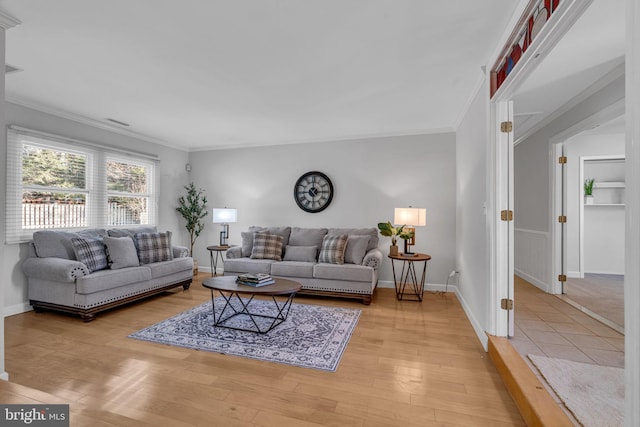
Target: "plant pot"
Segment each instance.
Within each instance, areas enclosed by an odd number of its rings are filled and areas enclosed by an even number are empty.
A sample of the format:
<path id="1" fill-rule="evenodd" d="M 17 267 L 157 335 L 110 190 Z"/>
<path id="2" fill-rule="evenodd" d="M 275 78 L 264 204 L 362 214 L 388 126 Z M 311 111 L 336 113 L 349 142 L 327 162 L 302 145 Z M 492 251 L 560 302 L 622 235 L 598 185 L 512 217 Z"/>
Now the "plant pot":
<path id="1" fill-rule="evenodd" d="M 198 261 L 194 259 L 193 262 L 194 266 L 193 267 L 193 275 L 196 276 L 198 275 Z"/>
<path id="2" fill-rule="evenodd" d="M 585 205 L 593 205 L 594 203 L 594 196 L 591 196 L 588 195 L 584 196 L 584 201 Z"/>
<path id="3" fill-rule="evenodd" d="M 393 256 L 397 256 L 398 254 L 398 246 L 396 245 L 391 245 L 389 251 L 389 255 Z"/>

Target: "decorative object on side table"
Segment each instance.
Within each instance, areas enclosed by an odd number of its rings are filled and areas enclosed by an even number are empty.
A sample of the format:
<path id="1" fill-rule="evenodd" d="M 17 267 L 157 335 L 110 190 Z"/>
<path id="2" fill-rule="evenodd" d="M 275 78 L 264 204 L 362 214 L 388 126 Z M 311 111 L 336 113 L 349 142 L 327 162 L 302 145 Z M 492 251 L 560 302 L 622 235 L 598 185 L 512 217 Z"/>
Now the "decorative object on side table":
<path id="1" fill-rule="evenodd" d="M 204 195 L 204 190 L 196 188 L 192 181 L 189 185 L 184 187 L 187 191 L 187 196 L 180 196 L 178 200 L 179 205 L 176 209 L 186 221 L 186 228 L 190 235 L 190 247 L 189 254 L 193 259 L 193 248 L 196 240 L 204 228 L 205 224 L 203 218 L 208 215 L 206 207 L 207 199 Z M 194 259 L 194 274 L 197 274 L 198 270 L 197 260 Z"/>
<path id="2" fill-rule="evenodd" d="M 405 238 L 404 253 L 407 256 L 411 256 L 415 254 L 409 250 L 409 246 L 415 246 L 415 226 L 426 226 L 426 209 L 422 208 L 412 208 L 411 206 L 407 208 L 395 208 L 394 213 L 394 222 L 408 224 L 404 227 L 403 231 L 411 236 L 409 238 Z"/>
<path id="3" fill-rule="evenodd" d="M 405 230 L 405 225 L 395 227 L 389 222 L 382 222 L 377 224 L 381 235 L 391 238 L 390 255 L 394 256 L 398 256 L 397 238 L 399 237 L 405 240 L 409 239 L 414 235 L 410 232 Z"/>
<path id="4" fill-rule="evenodd" d="M 213 208 L 213 224 L 217 223 L 222 225 L 222 231 L 220 231 L 220 247 L 228 247 L 229 229 L 229 224 L 237 222 L 237 210 L 234 208 L 229 208 L 226 207 L 222 208 Z"/>
<path id="5" fill-rule="evenodd" d="M 590 178 L 584 180 L 584 202 L 586 205 L 590 205 L 594 204 L 593 188 L 595 180 L 596 179 Z"/>

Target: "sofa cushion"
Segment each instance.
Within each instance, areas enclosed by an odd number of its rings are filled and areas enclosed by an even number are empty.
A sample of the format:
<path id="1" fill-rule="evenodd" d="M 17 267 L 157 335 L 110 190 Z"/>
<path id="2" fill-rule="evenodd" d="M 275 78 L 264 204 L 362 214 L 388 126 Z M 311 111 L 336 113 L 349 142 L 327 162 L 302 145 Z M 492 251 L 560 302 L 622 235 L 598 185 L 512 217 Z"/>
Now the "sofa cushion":
<path id="1" fill-rule="evenodd" d="M 251 256 L 252 259 L 270 259 L 278 261 L 282 259 L 282 255 L 283 237 L 280 235 L 273 234 L 269 232 L 254 232 L 253 246 Z"/>
<path id="2" fill-rule="evenodd" d="M 76 279 L 76 292 L 80 294 L 87 294 L 112 289 L 117 287 L 145 281 L 151 280 L 151 274 L 150 269 L 146 266 L 140 266 L 136 267 L 131 267 L 118 270 L 109 270 L 109 269 L 98 271 L 86 276 Z"/>
<path id="3" fill-rule="evenodd" d="M 347 245 L 345 251 L 345 263 L 358 264 L 362 264 L 362 261 L 366 252 L 369 240 L 369 236 L 359 235 L 348 235 Z"/>
<path id="4" fill-rule="evenodd" d="M 109 237 L 114 237 L 128 237 L 127 236 L 132 238 L 137 249 L 137 242 L 135 238 L 135 234 L 140 233 L 156 233 L 157 231 L 156 226 L 138 226 L 140 227 L 127 228 L 123 228 L 111 229 L 107 231 Z"/>
<path id="5" fill-rule="evenodd" d="M 283 237 L 283 241 L 282 246 L 283 253 L 280 255 L 284 255 L 284 250 L 287 244 L 289 244 L 289 239 L 291 231 L 291 227 L 269 227 L 251 226 L 249 228 L 249 232 L 269 232 L 273 234 L 279 235 Z"/>
<path id="6" fill-rule="evenodd" d="M 275 276 L 292 277 L 296 277 L 313 278 L 313 268 L 316 263 L 314 262 L 281 261 L 283 262 L 276 262 L 271 265 L 271 275 Z"/>
<path id="7" fill-rule="evenodd" d="M 323 239 L 326 234 L 328 230 L 325 228 L 308 228 L 292 227 L 289 239 L 288 245 L 297 246 L 316 246 L 318 251 L 319 251 L 322 246 Z"/>
<path id="8" fill-rule="evenodd" d="M 76 232 L 70 232 L 54 230 L 40 230 L 33 233 L 33 241 L 35 250 L 38 257 L 54 257 L 73 260 L 76 260 L 71 238 L 78 237 L 96 238 L 108 235 L 104 229 L 87 229 Z"/>
<path id="9" fill-rule="evenodd" d="M 319 279 L 326 279 L 346 281 L 371 282 L 375 271 L 370 267 L 351 264 L 341 264 L 343 265 L 322 263 L 314 265 L 313 277 Z"/>
<path id="10" fill-rule="evenodd" d="M 103 240 L 106 247 L 106 250 L 109 267 L 113 270 L 129 267 L 136 266 L 140 264 L 134 242 L 132 238 L 128 236 L 124 237 L 105 237 Z"/>
<path id="11" fill-rule="evenodd" d="M 226 259 L 224 265 L 224 274 L 231 273 L 235 274 L 238 273 L 261 273 L 270 274 L 271 270 L 271 265 L 275 262 L 274 260 L 260 259 L 252 259 L 244 257 L 240 258 Z"/>
<path id="12" fill-rule="evenodd" d="M 171 260 L 173 257 L 171 246 L 171 232 L 167 231 L 168 232 L 150 233 L 135 233 L 135 241 L 137 242 L 138 256 L 140 264 L 147 264 Z"/>
<path id="13" fill-rule="evenodd" d="M 241 250 L 241 255 L 244 257 L 250 257 L 253 247 L 253 232 L 241 232 L 242 243 Z"/>
<path id="14" fill-rule="evenodd" d="M 71 240 L 76 258 L 80 262 L 86 265 L 89 272 L 99 271 L 107 268 L 108 264 L 104 245 L 101 239 L 78 237 L 73 237 Z"/>
<path id="15" fill-rule="evenodd" d="M 344 257 L 348 236 L 346 235 L 334 235 L 332 236 L 328 235 L 324 237 L 321 250 L 318 259 L 319 263 L 344 264 Z"/>
<path id="16" fill-rule="evenodd" d="M 378 232 L 379 232 L 377 228 L 329 228 L 327 235 L 339 235 L 343 234 L 352 235 L 366 235 L 370 237 L 366 250 L 367 252 L 373 249 L 378 247 L 379 241 Z"/>
<path id="17" fill-rule="evenodd" d="M 287 245 L 286 247 L 285 254 L 283 260 L 286 261 L 296 261 L 311 262 L 315 263 L 317 259 L 318 252 L 318 248 L 315 246 L 297 246 Z"/>
<path id="18" fill-rule="evenodd" d="M 185 257 L 183 258 L 175 258 L 171 260 L 162 262 L 158 262 L 146 265 L 150 270 L 152 279 L 173 274 L 179 272 L 188 270 L 189 271 L 193 271 L 193 263 L 192 258 Z"/>

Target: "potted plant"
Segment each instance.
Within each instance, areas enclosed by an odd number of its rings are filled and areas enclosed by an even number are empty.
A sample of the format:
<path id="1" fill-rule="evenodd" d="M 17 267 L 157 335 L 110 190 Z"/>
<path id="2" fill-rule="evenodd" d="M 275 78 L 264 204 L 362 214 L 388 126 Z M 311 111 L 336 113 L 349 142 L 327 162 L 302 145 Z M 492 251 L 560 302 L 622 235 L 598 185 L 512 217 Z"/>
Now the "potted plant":
<path id="1" fill-rule="evenodd" d="M 186 196 L 180 196 L 178 200 L 179 205 L 176 209 L 186 221 L 186 227 L 190 236 L 190 249 L 189 254 L 193 258 L 193 249 L 195 242 L 204 228 L 205 224 L 203 219 L 208 213 L 206 208 L 207 200 L 203 189 L 196 189 L 193 182 L 183 188 L 188 191 Z M 197 274 L 198 268 L 197 260 L 194 259 L 194 274 Z"/>
<path id="2" fill-rule="evenodd" d="M 391 238 L 391 243 L 390 250 L 389 254 L 393 256 L 397 256 L 398 254 L 397 238 L 401 238 L 406 240 L 412 238 L 414 233 L 413 231 L 405 231 L 404 229 L 405 225 L 395 227 L 389 222 L 382 222 L 377 224 L 381 234 L 381 235 L 386 236 Z"/>
<path id="3" fill-rule="evenodd" d="M 595 179 L 591 178 L 589 178 L 584 180 L 584 203 L 587 205 L 591 205 L 594 203 L 593 188 Z"/>

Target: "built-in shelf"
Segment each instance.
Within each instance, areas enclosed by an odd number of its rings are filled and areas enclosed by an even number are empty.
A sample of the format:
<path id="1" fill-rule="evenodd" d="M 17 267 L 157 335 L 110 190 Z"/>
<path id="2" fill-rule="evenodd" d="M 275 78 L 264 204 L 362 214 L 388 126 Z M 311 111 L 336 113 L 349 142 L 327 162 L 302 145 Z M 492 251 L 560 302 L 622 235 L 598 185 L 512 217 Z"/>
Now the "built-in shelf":
<path id="1" fill-rule="evenodd" d="M 595 181 L 593 187 L 596 188 L 625 188 L 625 182 L 611 181 L 599 181 L 601 182 Z"/>

